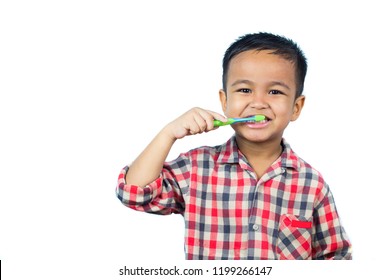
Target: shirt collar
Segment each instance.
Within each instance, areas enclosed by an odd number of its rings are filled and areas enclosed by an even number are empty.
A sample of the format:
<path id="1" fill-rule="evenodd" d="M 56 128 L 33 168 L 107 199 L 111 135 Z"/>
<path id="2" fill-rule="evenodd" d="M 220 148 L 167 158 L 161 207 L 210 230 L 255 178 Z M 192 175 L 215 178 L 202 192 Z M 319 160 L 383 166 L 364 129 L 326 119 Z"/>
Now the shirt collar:
<path id="1" fill-rule="evenodd" d="M 296 153 L 292 150 L 290 146 L 284 138 L 282 140 L 283 151 L 279 159 L 281 163 L 281 167 L 286 168 L 291 168 L 296 170 L 299 171 L 300 167 L 300 160 Z"/>
<path id="2" fill-rule="evenodd" d="M 239 150 L 236 141 L 235 135 L 233 135 L 228 141 L 219 147 L 219 154 L 217 162 L 226 164 L 228 163 L 232 164 L 236 163 L 236 164 L 240 163 L 240 160 L 244 162 L 249 165 L 245 157 Z M 299 158 L 291 148 L 289 144 L 283 138 L 281 143 L 283 150 L 281 155 L 274 164 L 278 164 L 282 168 L 291 168 L 296 170 L 300 170 L 300 165 Z"/>
<path id="3" fill-rule="evenodd" d="M 219 155 L 217 161 L 217 162 L 222 163 L 238 163 L 240 158 L 239 153 L 238 147 L 236 141 L 235 135 L 233 135 L 228 141 L 219 147 Z"/>

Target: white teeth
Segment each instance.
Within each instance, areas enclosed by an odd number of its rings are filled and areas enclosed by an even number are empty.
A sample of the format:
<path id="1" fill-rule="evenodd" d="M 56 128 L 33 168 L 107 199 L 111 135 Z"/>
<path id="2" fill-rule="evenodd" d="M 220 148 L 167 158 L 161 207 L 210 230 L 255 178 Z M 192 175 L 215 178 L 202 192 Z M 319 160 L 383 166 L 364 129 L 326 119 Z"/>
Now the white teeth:
<path id="1" fill-rule="evenodd" d="M 264 123 L 268 120 L 262 120 L 260 121 L 247 121 L 247 123 Z"/>

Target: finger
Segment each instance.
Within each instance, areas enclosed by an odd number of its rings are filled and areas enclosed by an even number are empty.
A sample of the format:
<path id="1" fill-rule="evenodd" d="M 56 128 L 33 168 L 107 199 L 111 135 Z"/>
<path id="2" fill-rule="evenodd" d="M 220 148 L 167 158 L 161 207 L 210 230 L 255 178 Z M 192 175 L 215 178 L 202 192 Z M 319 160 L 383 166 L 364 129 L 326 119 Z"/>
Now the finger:
<path id="1" fill-rule="evenodd" d="M 198 133 L 202 133 L 202 132 L 206 131 L 208 125 L 207 124 L 207 120 L 206 120 L 204 115 L 202 111 L 198 112 L 193 116 L 195 124 L 194 125 L 196 124 L 198 131 Z"/>
<path id="2" fill-rule="evenodd" d="M 196 120 L 202 132 L 206 132 L 212 130 L 214 126 L 213 124 L 214 118 L 208 111 L 204 110 L 199 110 L 198 113 L 197 117 L 196 115 Z"/>
<path id="3" fill-rule="evenodd" d="M 218 113 L 213 111 L 208 110 L 204 112 L 208 113 L 207 114 L 207 118 L 206 116 L 205 119 L 207 123 L 207 129 L 208 131 L 213 130 L 219 127 L 214 127 L 214 120 L 219 120 L 225 122 L 227 121 L 227 118 L 224 116 Z"/>

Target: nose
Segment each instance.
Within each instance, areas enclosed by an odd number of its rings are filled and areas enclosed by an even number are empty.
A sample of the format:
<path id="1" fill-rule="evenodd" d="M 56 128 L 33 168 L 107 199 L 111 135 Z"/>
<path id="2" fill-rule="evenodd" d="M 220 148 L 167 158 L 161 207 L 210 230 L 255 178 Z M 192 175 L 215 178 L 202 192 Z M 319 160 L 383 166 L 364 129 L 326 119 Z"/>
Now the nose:
<path id="1" fill-rule="evenodd" d="M 266 99 L 267 95 L 266 94 L 259 92 L 257 92 L 252 95 L 252 99 L 250 105 L 252 108 L 259 109 L 263 109 L 268 107 L 267 98 Z"/>

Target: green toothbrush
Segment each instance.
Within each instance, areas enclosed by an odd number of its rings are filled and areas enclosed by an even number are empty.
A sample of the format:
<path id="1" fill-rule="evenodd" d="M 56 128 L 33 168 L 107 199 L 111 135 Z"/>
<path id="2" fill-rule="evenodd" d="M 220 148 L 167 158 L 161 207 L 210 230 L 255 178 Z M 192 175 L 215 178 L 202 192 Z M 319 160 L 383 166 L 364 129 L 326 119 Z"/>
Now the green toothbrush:
<path id="1" fill-rule="evenodd" d="M 244 118 L 228 118 L 227 122 L 223 122 L 218 120 L 214 120 L 214 127 L 229 125 L 236 123 L 243 122 L 259 122 L 265 120 L 265 116 L 263 115 L 255 115 L 255 116 Z"/>

